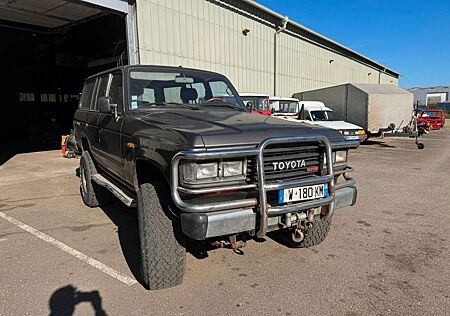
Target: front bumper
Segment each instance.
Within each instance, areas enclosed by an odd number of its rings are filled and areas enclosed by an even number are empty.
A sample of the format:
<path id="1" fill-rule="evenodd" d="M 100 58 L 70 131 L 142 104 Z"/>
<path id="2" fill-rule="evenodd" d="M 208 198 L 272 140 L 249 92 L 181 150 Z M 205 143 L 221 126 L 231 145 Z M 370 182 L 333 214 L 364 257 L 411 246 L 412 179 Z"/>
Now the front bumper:
<path id="1" fill-rule="evenodd" d="M 355 140 L 359 142 L 363 142 L 367 138 L 367 134 L 363 134 L 365 135 L 341 135 L 348 141 L 355 141 Z"/>
<path id="2" fill-rule="evenodd" d="M 199 240 L 204 240 L 208 238 L 229 235 L 254 230 L 257 225 L 257 213 L 252 208 L 240 209 L 207 213 L 181 213 L 181 221 L 183 232 L 192 239 Z M 357 189 L 355 185 L 336 190 L 334 202 L 334 210 L 355 205 L 357 197 Z M 269 217 L 267 226 L 272 227 L 278 225 L 279 222 L 278 217 Z"/>
<path id="3" fill-rule="evenodd" d="M 192 238 L 202 240 L 206 238 L 232 234 L 254 230 L 257 237 L 262 238 L 270 227 L 277 224 L 281 215 L 309 210 L 321 207 L 326 207 L 328 211 L 326 216 L 331 218 L 335 208 L 340 208 L 354 204 L 356 200 L 356 189 L 354 179 L 340 184 L 335 184 L 335 173 L 333 172 L 332 149 L 347 148 L 356 148 L 360 143 L 356 141 L 347 141 L 330 144 L 327 138 L 321 135 L 291 137 L 269 138 L 260 143 L 257 148 L 200 152 L 179 152 L 173 159 L 171 177 L 171 192 L 174 203 L 182 212 L 181 217 L 183 232 Z M 193 190 L 189 190 L 191 194 L 206 194 L 214 192 L 227 192 L 239 190 L 257 190 L 257 198 L 244 198 L 223 202 L 191 204 L 183 199 L 179 193 L 187 193 L 185 188 L 179 184 L 179 162 L 184 159 L 197 161 L 251 156 L 256 157 L 258 183 L 245 184 Z M 317 142 L 323 146 L 326 159 L 326 164 L 322 176 L 313 176 L 303 179 L 280 181 L 273 183 L 266 183 L 265 178 L 263 152 L 268 145 L 287 145 L 291 143 L 310 143 Z M 268 204 L 268 192 L 295 187 L 307 186 L 327 183 L 330 196 L 314 200 L 278 206 L 272 206 Z"/>

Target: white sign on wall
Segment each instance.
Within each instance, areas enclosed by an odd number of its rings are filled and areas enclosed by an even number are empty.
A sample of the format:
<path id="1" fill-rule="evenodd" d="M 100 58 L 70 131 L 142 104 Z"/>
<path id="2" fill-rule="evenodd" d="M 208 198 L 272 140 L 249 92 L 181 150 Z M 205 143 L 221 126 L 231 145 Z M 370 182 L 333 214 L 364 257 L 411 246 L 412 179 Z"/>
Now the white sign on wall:
<path id="1" fill-rule="evenodd" d="M 427 93 L 426 98 L 426 104 L 435 104 L 439 102 L 443 102 L 447 101 L 447 93 L 445 92 L 441 92 L 443 93 Z"/>

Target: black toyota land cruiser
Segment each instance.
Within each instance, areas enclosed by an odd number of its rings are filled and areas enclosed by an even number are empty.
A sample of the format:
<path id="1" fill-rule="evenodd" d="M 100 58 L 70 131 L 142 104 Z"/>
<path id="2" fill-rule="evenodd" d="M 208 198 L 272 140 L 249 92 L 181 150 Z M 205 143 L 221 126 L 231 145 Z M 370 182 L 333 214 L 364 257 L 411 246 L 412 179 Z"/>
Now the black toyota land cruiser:
<path id="1" fill-rule="evenodd" d="M 328 232 L 335 209 L 354 205 L 356 201 L 356 183 L 348 174 L 352 170 L 347 164 L 348 149 L 358 147 L 358 142 L 345 141 L 337 131 L 248 113 L 236 90 L 226 77 L 217 73 L 178 67 L 148 66 L 137 65 L 117 68 L 89 77 L 85 82 L 79 106 L 74 118 L 76 140 L 82 151 L 80 163 L 81 194 L 85 204 L 91 208 L 109 203 L 113 194 L 129 207 L 137 206 L 143 283 L 150 289 L 158 289 L 174 286 L 182 282 L 185 266 L 185 239 L 222 242 L 234 249 L 242 246 L 247 237 L 262 238 L 267 232 L 277 230 L 288 247 L 310 247 L 323 241 Z"/>

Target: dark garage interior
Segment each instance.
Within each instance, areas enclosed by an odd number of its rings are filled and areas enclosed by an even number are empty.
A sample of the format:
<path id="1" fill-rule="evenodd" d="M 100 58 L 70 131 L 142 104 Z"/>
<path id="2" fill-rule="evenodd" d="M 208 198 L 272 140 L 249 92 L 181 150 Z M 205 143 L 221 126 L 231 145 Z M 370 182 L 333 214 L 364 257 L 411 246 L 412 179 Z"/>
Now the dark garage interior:
<path id="1" fill-rule="evenodd" d="M 3 118 L 0 130 L 0 165 L 17 153 L 61 148 L 61 135 L 70 134 L 73 115 L 77 106 L 84 79 L 88 76 L 103 70 L 127 63 L 127 49 L 125 19 L 121 14 L 70 1 L 61 1 L 55 0 L 42 2 L 27 0 L 23 1 L 9 1 L 0 4 L 0 37 L 2 41 L 0 48 L 0 103 Z"/>

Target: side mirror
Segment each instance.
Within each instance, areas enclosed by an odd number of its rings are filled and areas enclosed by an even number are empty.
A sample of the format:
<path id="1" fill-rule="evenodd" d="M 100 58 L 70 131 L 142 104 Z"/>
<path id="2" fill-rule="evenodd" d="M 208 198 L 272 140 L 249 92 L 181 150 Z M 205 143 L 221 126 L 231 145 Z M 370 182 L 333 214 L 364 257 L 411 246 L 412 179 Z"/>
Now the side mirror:
<path id="1" fill-rule="evenodd" d="M 249 102 L 246 102 L 246 107 L 249 112 L 251 112 L 253 109 L 253 105 L 251 101 L 247 101 Z"/>
<path id="2" fill-rule="evenodd" d="M 110 113 L 112 112 L 111 107 L 112 109 L 111 103 L 111 99 L 110 97 L 103 96 L 99 97 L 97 101 L 99 113 Z"/>

